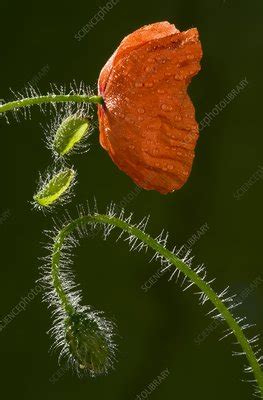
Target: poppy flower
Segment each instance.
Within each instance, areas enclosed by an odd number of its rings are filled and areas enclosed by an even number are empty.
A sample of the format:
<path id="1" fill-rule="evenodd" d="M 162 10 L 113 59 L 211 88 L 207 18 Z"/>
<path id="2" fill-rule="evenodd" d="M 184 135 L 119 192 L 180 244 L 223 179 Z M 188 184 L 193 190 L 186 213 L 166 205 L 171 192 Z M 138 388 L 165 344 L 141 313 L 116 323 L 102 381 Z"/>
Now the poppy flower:
<path id="1" fill-rule="evenodd" d="M 174 25 L 167 22 L 161 22 L 143 27 L 125 38 L 101 71 L 98 84 L 99 88 L 99 94 L 104 98 L 104 104 L 99 106 L 100 144 L 109 154 L 115 164 L 130 177 L 139 186 L 148 190 L 155 190 L 164 194 L 180 189 L 188 179 L 192 168 L 198 134 L 198 125 L 195 119 L 195 109 L 187 93 L 187 89 L 192 77 L 199 72 L 202 55 L 202 50 L 197 29 L 193 28 L 184 32 L 177 30 Z"/>

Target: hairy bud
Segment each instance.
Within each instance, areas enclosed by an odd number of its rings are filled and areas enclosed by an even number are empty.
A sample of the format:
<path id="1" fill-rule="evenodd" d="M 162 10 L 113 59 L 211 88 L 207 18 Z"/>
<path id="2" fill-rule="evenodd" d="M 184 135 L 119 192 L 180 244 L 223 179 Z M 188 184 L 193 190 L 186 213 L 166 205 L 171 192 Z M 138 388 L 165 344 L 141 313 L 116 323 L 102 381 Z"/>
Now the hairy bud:
<path id="1" fill-rule="evenodd" d="M 52 176 L 48 176 L 44 182 L 40 183 L 40 187 L 36 195 L 33 197 L 37 206 L 47 208 L 55 204 L 59 200 L 67 194 L 71 188 L 74 182 L 76 175 L 76 171 L 72 168 L 63 168 Z"/>
<path id="2" fill-rule="evenodd" d="M 98 313 L 81 311 L 70 315 L 65 321 L 65 337 L 69 352 L 78 370 L 93 376 L 105 374 L 112 365 L 112 361 L 114 357 L 114 350 L 115 346 L 110 338 L 112 338 L 113 324 L 101 317 Z"/>
<path id="3" fill-rule="evenodd" d="M 78 145 L 85 136 L 87 136 L 90 124 L 89 120 L 81 116 L 75 115 L 71 115 L 64 120 L 60 125 L 57 130 L 54 136 L 52 146 L 54 152 L 60 156 L 63 156 L 67 154 L 72 151 L 74 147 Z"/>

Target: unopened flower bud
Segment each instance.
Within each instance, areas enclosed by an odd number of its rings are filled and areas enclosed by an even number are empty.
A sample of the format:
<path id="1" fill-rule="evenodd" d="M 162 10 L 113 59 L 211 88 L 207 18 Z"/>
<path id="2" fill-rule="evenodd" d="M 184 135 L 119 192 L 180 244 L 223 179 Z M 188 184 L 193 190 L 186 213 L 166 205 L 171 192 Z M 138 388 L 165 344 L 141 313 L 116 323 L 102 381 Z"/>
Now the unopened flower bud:
<path id="1" fill-rule="evenodd" d="M 34 199 L 37 205 L 43 207 L 50 207 L 69 191 L 73 184 L 76 176 L 75 170 L 71 168 L 62 168 L 59 172 L 55 173 L 52 177 L 48 177 L 42 185 L 36 195 L 34 195 Z"/>
<path id="2" fill-rule="evenodd" d="M 60 125 L 55 133 L 52 145 L 53 149 L 58 156 L 63 156 L 67 154 L 77 145 L 81 142 L 88 132 L 90 123 L 88 119 L 77 115 L 71 115 L 64 120 Z"/>
<path id="3" fill-rule="evenodd" d="M 112 334 L 112 324 L 94 312 L 76 312 L 76 313 L 68 317 L 65 322 L 65 337 L 71 357 L 74 361 L 75 365 L 80 372 L 88 373 L 92 376 L 103 374 L 105 374 L 112 365 L 112 361 L 114 354 L 114 345 L 111 340 Z"/>

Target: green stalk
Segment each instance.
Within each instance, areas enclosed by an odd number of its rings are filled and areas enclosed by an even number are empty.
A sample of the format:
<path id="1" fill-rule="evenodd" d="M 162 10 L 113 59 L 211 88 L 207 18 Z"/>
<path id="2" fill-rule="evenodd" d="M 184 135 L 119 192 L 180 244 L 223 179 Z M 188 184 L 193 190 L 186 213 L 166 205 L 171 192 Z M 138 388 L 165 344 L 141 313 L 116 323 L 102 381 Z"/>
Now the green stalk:
<path id="1" fill-rule="evenodd" d="M 18 108 L 27 107 L 34 105 L 37 105 L 51 103 L 63 103 L 67 102 L 84 103 L 88 103 L 103 104 L 103 98 L 100 96 L 76 95 L 61 95 L 49 94 L 47 95 L 29 98 L 25 98 L 0 105 L 0 114 L 8 111 L 17 110 Z"/>
<path id="2" fill-rule="evenodd" d="M 82 216 L 70 222 L 59 232 L 54 241 L 51 268 L 53 283 L 55 289 L 62 306 L 68 315 L 73 312 L 73 308 L 64 290 L 60 277 L 60 260 L 64 242 L 68 235 L 85 225 L 95 223 L 112 225 L 134 236 L 164 257 L 194 283 L 208 298 L 223 318 L 235 336 L 247 358 L 248 362 L 251 367 L 262 397 L 263 397 L 263 372 L 251 345 L 245 335 L 242 329 L 228 308 L 212 288 L 209 283 L 205 282 L 200 276 L 174 254 L 160 244 L 150 236 L 136 227 L 118 218 L 105 215 L 94 214 L 96 215 L 90 215 Z"/>

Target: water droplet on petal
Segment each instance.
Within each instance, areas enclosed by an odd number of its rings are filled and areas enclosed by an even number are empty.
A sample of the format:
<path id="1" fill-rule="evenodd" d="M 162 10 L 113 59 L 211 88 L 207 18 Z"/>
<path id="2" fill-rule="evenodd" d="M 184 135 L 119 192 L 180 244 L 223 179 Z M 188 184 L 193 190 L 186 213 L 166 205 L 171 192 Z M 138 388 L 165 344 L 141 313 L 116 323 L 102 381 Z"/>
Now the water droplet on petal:
<path id="1" fill-rule="evenodd" d="M 164 111 L 171 111 L 174 109 L 170 106 L 165 104 L 162 104 L 161 109 Z"/>
<path id="2" fill-rule="evenodd" d="M 152 69 L 150 66 L 146 66 L 145 68 L 145 72 L 149 73 L 150 71 L 151 73 Z"/>
<path id="3" fill-rule="evenodd" d="M 151 82 L 146 82 L 145 85 L 145 87 L 149 88 L 153 87 L 153 83 Z"/>

